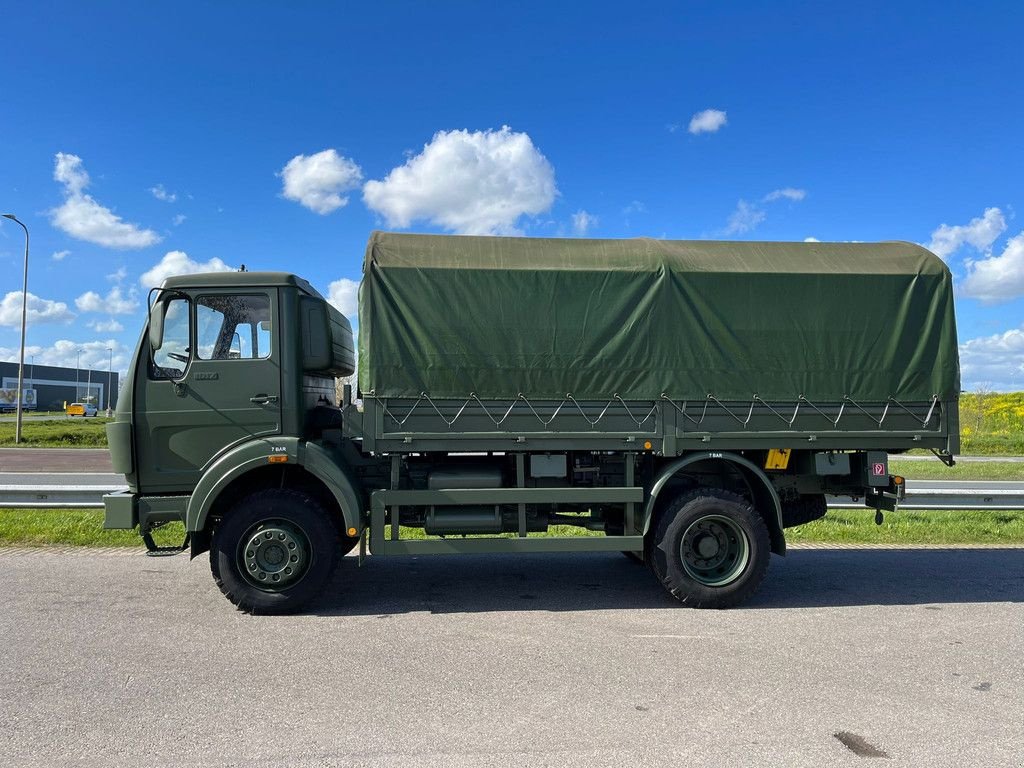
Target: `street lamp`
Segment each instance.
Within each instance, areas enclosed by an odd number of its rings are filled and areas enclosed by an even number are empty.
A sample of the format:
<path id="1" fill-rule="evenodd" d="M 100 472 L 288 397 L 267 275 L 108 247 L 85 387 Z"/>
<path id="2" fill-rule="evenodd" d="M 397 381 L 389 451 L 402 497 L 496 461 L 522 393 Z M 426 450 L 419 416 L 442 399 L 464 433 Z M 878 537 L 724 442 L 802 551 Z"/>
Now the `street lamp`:
<path id="1" fill-rule="evenodd" d="M 15 214 L 5 213 L 3 217 L 13 221 L 21 226 L 25 233 L 25 250 L 23 274 L 23 297 L 19 369 L 17 393 L 17 410 L 15 444 L 20 443 L 21 439 L 24 394 L 23 387 L 25 344 L 27 317 L 27 277 L 29 250 L 29 232 L 26 225 L 16 218 Z"/>
<path id="2" fill-rule="evenodd" d="M 110 397 L 111 380 L 112 360 L 112 348 L 107 348 L 108 354 L 108 378 L 106 391 L 107 399 L 106 414 L 108 418 L 111 416 Z"/>
<path id="3" fill-rule="evenodd" d="M 76 391 L 75 402 L 81 402 L 80 379 L 80 356 L 82 351 L 80 348 L 76 350 Z"/>

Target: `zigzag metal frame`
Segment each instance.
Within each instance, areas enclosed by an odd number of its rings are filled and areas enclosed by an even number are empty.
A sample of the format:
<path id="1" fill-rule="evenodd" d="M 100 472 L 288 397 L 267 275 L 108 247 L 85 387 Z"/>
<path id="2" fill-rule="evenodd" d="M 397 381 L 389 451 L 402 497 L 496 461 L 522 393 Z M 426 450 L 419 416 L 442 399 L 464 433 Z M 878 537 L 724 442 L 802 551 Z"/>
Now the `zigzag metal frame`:
<path id="1" fill-rule="evenodd" d="M 591 418 L 583 407 L 571 393 L 567 394 L 547 418 L 541 414 L 524 394 L 520 393 L 509 405 L 499 417 L 491 413 L 487 406 L 475 393 L 470 393 L 452 418 L 448 418 L 426 392 L 422 392 L 404 416 L 400 418 L 389 410 L 383 398 L 378 398 L 373 392 L 366 395 L 379 404 L 384 414 L 402 428 L 421 404 L 425 401 L 450 429 L 463 414 L 470 404 L 476 403 L 487 417 L 496 427 L 500 427 L 510 416 L 517 405 L 523 404 L 544 428 L 548 428 L 567 405 L 571 404 L 592 428 L 598 425 L 617 401 L 638 430 L 657 413 L 658 405 L 657 401 L 644 416 L 638 417 L 619 394 L 615 394 L 612 399 L 608 400 L 595 418 Z"/>
<path id="2" fill-rule="evenodd" d="M 863 406 L 848 396 L 844 396 L 837 413 L 834 418 L 801 394 L 798 398 L 792 414 L 788 418 L 769 403 L 756 394 L 753 395 L 746 417 L 741 418 L 710 392 L 703 403 L 703 408 L 698 419 L 686 412 L 690 401 L 682 401 L 682 407 L 664 393 L 661 398 L 669 403 L 692 424 L 700 425 L 706 417 L 710 406 L 713 402 L 745 429 L 753 416 L 755 407 L 760 404 L 791 428 L 799 415 L 802 406 L 806 405 L 829 422 L 833 427 L 837 427 L 847 409 L 847 405 L 851 405 L 878 425 L 882 426 L 892 406 L 896 406 L 921 423 L 922 428 L 926 428 L 931 420 L 939 400 L 938 395 L 933 395 L 927 415 L 923 418 L 899 401 L 892 397 L 887 398 L 880 416 L 876 417 Z"/>
<path id="3" fill-rule="evenodd" d="M 657 400 L 645 416 L 638 417 L 618 393 L 607 401 L 596 417 L 592 418 L 572 394 L 568 393 L 547 417 L 541 414 L 525 395 L 520 393 L 500 415 L 494 415 L 475 392 L 469 395 L 451 418 L 445 415 L 435 402 L 426 392 L 422 392 L 403 417 L 399 418 L 387 406 L 384 399 L 371 392 L 366 396 L 376 401 L 385 415 L 401 428 L 405 425 L 422 403 L 426 402 L 450 430 L 470 405 L 475 403 L 496 427 L 500 427 L 522 403 L 546 430 L 567 405 L 573 406 L 592 428 L 597 426 L 617 402 L 638 430 L 657 413 Z M 847 395 L 844 396 L 834 417 L 800 394 L 791 415 L 787 416 L 757 394 L 753 395 L 745 417 L 737 413 L 710 392 L 705 399 L 698 419 L 687 412 L 691 401 L 683 400 L 681 405 L 664 393 L 660 399 L 668 403 L 690 423 L 697 426 L 703 423 L 712 405 L 716 406 L 744 428 L 748 426 L 758 405 L 762 406 L 788 426 L 793 427 L 803 407 L 807 407 L 837 428 L 849 405 L 881 427 L 894 406 L 911 416 L 925 429 L 931 421 L 939 401 L 938 395 L 933 395 L 928 412 L 923 419 L 903 403 L 892 397 L 888 398 L 879 416 L 874 415 L 862 405 Z"/>

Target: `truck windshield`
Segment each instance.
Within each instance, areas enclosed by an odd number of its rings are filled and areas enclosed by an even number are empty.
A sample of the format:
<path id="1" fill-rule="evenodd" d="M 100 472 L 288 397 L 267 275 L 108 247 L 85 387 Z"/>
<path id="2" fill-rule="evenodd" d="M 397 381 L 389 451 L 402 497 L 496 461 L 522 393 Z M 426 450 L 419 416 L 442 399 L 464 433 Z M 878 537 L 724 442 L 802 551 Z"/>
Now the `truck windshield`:
<path id="1" fill-rule="evenodd" d="M 262 295 L 209 295 L 200 297 L 197 301 L 197 358 L 204 360 L 247 359 L 267 358 L 270 354 L 270 297 Z"/>

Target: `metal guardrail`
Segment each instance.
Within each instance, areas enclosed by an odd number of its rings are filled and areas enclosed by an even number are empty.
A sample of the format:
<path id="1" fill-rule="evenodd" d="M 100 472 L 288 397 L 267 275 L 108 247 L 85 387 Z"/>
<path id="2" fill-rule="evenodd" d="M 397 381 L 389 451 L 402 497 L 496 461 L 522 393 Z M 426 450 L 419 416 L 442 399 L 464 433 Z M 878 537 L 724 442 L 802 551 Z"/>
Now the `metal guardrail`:
<path id="1" fill-rule="evenodd" d="M 955 489 L 945 490 L 930 489 L 926 488 L 915 492 L 908 487 L 905 499 L 899 503 L 899 509 L 907 511 L 944 510 L 1024 511 L 1024 490 L 1003 489 L 985 490 L 968 489 L 964 490 Z M 854 502 L 845 497 L 828 497 L 828 505 L 830 509 L 865 509 L 863 502 Z"/>
<path id="2" fill-rule="evenodd" d="M 68 485 L 0 485 L 0 508 L 78 509 L 103 508 L 103 495 L 119 490 L 126 490 L 126 486 Z"/>
<path id="3" fill-rule="evenodd" d="M 977 489 L 934 488 L 924 485 L 917 491 L 908 483 L 905 500 L 899 505 L 901 510 L 965 510 L 1024 511 L 1024 483 L 1018 488 Z M 103 508 L 102 495 L 125 489 L 125 486 L 67 485 L 0 485 L 0 508 Z M 830 509 L 865 509 L 862 501 L 855 502 L 845 497 L 829 497 L 828 502 Z"/>

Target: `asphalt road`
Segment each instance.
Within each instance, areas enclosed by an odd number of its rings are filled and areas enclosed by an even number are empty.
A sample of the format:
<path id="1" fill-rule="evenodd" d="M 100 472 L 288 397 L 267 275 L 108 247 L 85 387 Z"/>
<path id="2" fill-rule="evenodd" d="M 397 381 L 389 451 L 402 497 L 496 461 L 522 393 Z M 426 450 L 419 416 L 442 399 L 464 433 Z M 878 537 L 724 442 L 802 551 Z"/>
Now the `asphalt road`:
<path id="1" fill-rule="evenodd" d="M 0 472 L 0 491 L 6 486 L 96 486 L 102 488 L 109 488 L 126 487 L 125 476 L 111 473 L 91 472 L 86 473 L 78 472 L 50 472 L 46 473 L 32 472 Z"/>
<path id="2" fill-rule="evenodd" d="M 112 473 L 113 469 L 108 448 L 1 448 L 0 453 L 0 472 L 30 472 L 34 473 L 55 472 L 93 472 Z"/>
<path id="3" fill-rule="evenodd" d="M 7 764 L 23 766 L 253 766 L 669 766 L 706 765 L 851 766 L 865 763 L 835 733 L 863 752 L 877 749 L 898 766 L 1021 766 L 1024 753 L 1024 550 L 800 551 L 773 561 L 766 584 L 748 607 L 720 612 L 676 608 L 644 568 L 616 555 L 375 559 L 359 569 L 354 558 L 345 558 L 330 595 L 303 616 L 255 618 L 236 613 L 214 587 L 205 561 L 118 554 L 0 552 L 6 586 L 0 621 L 0 750 Z"/>

